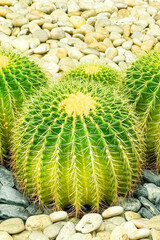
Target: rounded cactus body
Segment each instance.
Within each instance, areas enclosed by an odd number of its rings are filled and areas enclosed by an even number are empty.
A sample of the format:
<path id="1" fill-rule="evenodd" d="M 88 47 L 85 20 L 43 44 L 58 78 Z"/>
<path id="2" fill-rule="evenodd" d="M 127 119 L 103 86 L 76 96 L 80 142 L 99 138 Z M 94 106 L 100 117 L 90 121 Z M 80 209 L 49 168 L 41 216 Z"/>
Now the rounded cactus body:
<path id="1" fill-rule="evenodd" d="M 160 51 L 152 51 L 135 62 L 132 65 L 127 71 L 125 82 L 126 89 L 127 95 L 131 101 L 135 106 L 136 112 L 139 117 L 145 134 L 147 157 L 148 160 L 152 160 L 157 151 L 157 148 L 160 137 Z"/>
<path id="2" fill-rule="evenodd" d="M 110 87 L 114 87 L 116 84 L 116 87 L 120 87 L 122 82 L 123 76 L 123 74 L 117 70 L 105 64 L 101 63 L 87 63 L 85 64 L 81 64 L 75 67 L 71 70 L 65 74 L 64 73 L 64 78 L 67 79 L 69 80 L 67 81 L 76 80 L 87 81 L 94 80 L 98 82 L 103 82 L 110 86 Z"/>
<path id="3" fill-rule="evenodd" d="M 43 86 L 47 85 L 47 81 L 46 78 L 38 66 L 32 61 L 30 61 L 26 56 L 21 56 L 15 52 L 11 53 L 4 50 L 0 50 L 0 132 L 1 130 L 0 139 L 0 143 L 1 147 L 0 154 L 0 161 L 3 161 L 3 156 L 7 151 L 8 146 L 10 137 L 10 131 L 12 127 L 14 116 L 20 109 L 25 99 L 27 99 L 36 90 Z"/>
<path id="4" fill-rule="evenodd" d="M 109 204 L 113 203 L 117 198 L 119 194 L 125 195 L 130 191 L 131 187 L 137 179 L 139 171 L 140 159 L 140 142 L 132 109 L 127 102 L 120 97 L 103 84 L 92 80 L 86 82 L 78 80 L 70 81 L 66 78 L 57 83 L 47 92 L 44 90 L 39 97 L 34 98 L 25 110 L 25 116 L 20 117 L 16 125 L 13 140 L 13 168 L 15 171 L 15 175 L 23 187 L 31 196 L 36 198 L 42 203 L 47 205 L 52 204 L 58 209 L 63 208 L 68 205 L 73 205 L 78 213 L 83 205 L 88 204 L 98 210 L 100 202 L 105 201 Z"/>

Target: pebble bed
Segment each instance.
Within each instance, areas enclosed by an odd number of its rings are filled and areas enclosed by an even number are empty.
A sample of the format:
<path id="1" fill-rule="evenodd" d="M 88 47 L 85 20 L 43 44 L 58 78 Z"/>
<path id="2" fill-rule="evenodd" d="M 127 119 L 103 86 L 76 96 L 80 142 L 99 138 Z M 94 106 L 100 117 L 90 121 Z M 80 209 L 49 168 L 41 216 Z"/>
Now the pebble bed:
<path id="1" fill-rule="evenodd" d="M 64 71 L 77 64 L 96 61 L 102 61 L 119 70 L 123 70 L 140 55 L 151 49 L 160 47 L 160 0 L 79 0 L 0 0 L 0 46 L 10 49 L 15 49 L 36 59 L 40 59 L 39 63 L 55 78 L 59 76 Z"/>
<path id="2" fill-rule="evenodd" d="M 100 61 L 113 67 L 120 71 L 125 70 L 129 64 L 136 60 L 137 57 L 154 48 L 158 49 L 160 46 L 160 0 L 147 0 L 58 0 L 0 0 L 0 46 L 10 49 L 14 49 L 35 59 L 50 75 L 54 79 L 73 66 L 80 63 L 87 63 Z M 109 207 L 100 214 L 96 213 L 88 213 L 80 219 L 69 217 L 67 212 L 63 211 L 53 212 L 47 209 L 45 210 L 32 203 L 21 193 L 16 188 L 11 172 L 4 167 L 0 165 L 0 240 L 109 240 L 134 240 L 138 239 L 145 240 L 160 240 L 160 176 L 148 170 L 144 170 L 141 184 L 132 195 L 132 198 L 124 199 L 120 199 L 116 206 Z"/>
<path id="3" fill-rule="evenodd" d="M 43 209 L 32 203 L 30 203 L 26 196 L 25 196 L 17 190 L 12 173 L 3 166 L 0 166 L 0 240 L 68 240 L 135 240 L 137 239 L 160 240 L 160 174 L 157 175 L 149 170 L 144 170 L 141 181 L 141 185 L 138 185 L 131 197 L 126 199 L 122 198 L 119 201 L 116 205 L 103 210 L 101 214 L 95 213 L 89 213 L 85 215 L 80 219 L 75 217 L 70 217 L 66 211 L 60 211 L 54 212 L 50 209 Z"/>

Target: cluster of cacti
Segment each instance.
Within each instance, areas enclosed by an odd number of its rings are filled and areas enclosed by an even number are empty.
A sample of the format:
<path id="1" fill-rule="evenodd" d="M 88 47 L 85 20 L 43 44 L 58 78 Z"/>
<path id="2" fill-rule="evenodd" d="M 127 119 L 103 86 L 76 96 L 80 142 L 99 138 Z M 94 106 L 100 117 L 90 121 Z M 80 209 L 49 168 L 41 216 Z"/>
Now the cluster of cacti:
<path id="1" fill-rule="evenodd" d="M 126 195 L 136 181 L 140 171 L 140 153 L 139 153 L 141 141 L 139 137 L 136 120 L 132 109 L 124 99 L 102 83 L 90 79 L 90 81 L 76 80 L 70 80 L 70 82 L 67 77 L 54 84 L 53 88 L 47 91 L 43 91 L 40 96 L 33 99 L 17 122 L 14 130 L 13 147 L 13 165 L 17 178 L 27 192 L 39 200 L 41 203 L 54 205 L 58 209 L 63 208 L 69 204 L 73 205 L 78 213 L 83 205 L 88 204 L 97 210 L 101 201 L 105 201 L 109 204 L 113 203 L 119 194 Z"/>
<path id="2" fill-rule="evenodd" d="M 127 71 L 124 82 L 121 73 L 103 64 L 81 64 L 63 75 L 59 81 L 54 83 L 51 89 L 44 88 L 29 101 L 25 101 L 35 90 L 48 85 L 45 75 L 35 63 L 27 58 L 15 53 L 10 53 L 0 50 L 0 158 L 7 152 L 11 131 L 13 135 L 11 151 L 13 169 L 21 188 L 42 204 L 54 206 L 58 210 L 70 204 L 75 207 L 77 214 L 82 206 L 88 204 L 95 209 L 99 209 L 100 203 L 104 201 L 111 205 L 118 198 L 119 194 L 125 196 L 132 188 L 141 172 L 142 153 L 145 147 L 143 140 L 144 134 L 148 156 L 155 154 L 160 168 L 160 65 L 159 61 L 160 53 L 154 51 L 136 61 Z M 121 95 L 119 89 L 126 93 L 127 97 Z"/>
<path id="3" fill-rule="evenodd" d="M 13 123 L 15 115 L 20 109 L 25 99 L 26 99 L 36 90 L 43 86 L 47 86 L 47 81 L 45 75 L 35 63 L 24 56 L 19 55 L 18 53 L 5 51 L 6 50 L 0 50 L 0 132 L 1 130 L 0 139 L 0 143 L 1 147 L 0 154 L 0 161 L 3 162 L 3 156 L 8 152 L 9 141 L 11 133 L 10 133 Z"/>
<path id="4" fill-rule="evenodd" d="M 142 130 L 144 130 L 146 143 L 147 161 L 155 160 L 154 154 L 157 158 L 157 152 L 159 152 L 160 130 L 160 60 L 160 51 L 156 51 L 154 50 L 142 57 L 132 64 L 132 65 L 127 71 L 125 81 L 125 90 L 129 99 L 134 103 L 137 115 L 139 116 L 142 127 Z M 157 160 L 158 166 L 160 164 Z"/>

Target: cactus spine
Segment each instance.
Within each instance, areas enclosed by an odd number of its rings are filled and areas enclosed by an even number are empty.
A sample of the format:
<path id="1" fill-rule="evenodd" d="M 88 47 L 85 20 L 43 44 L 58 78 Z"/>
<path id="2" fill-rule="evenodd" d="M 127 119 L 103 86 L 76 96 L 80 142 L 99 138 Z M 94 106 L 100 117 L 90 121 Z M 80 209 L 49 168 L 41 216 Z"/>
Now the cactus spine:
<path id="1" fill-rule="evenodd" d="M 0 143 L 1 147 L 0 152 L 0 160 L 2 164 L 3 158 L 7 152 L 9 145 L 10 133 L 13 123 L 15 115 L 20 109 L 25 99 L 26 99 L 36 90 L 43 86 L 47 85 L 46 79 L 44 75 L 38 66 L 32 61 L 31 61 L 26 57 L 13 52 L 13 53 L 4 50 L 0 50 L 0 132 L 1 130 L 0 137 Z"/>
<path id="2" fill-rule="evenodd" d="M 160 132 L 160 60 L 159 62 L 160 56 L 160 51 L 153 50 L 132 64 L 132 65 L 127 71 L 125 83 L 127 94 L 129 98 L 135 105 L 136 112 L 139 117 L 142 124 L 142 129 L 144 130 L 146 143 L 147 153 L 147 158 L 152 161 L 155 154 L 157 157 L 157 151 L 160 151 L 156 148 L 159 146 Z M 159 165 L 160 163 L 156 163 Z"/>
<path id="3" fill-rule="evenodd" d="M 34 98 L 17 122 L 15 129 L 13 140 L 13 167 L 18 180 L 26 191 L 42 203 L 48 205 L 54 205 L 56 209 L 61 209 L 69 204 L 73 205 L 78 213 L 83 205 L 88 204 L 98 211 L 101 200 L 111 204 L 116 200 L 119 194 L 126 195 L 136 181 L 139 173 L 140 157 L 139 151 L 140 147 L 140 141 L 133 112 L 126 100 L 124 100 L 102 83 L 92 80 L 86 82 L 81 79 L 69 80 L 68 76 L 55 85 L 48 91 L 43 91 L 39 97 Z"/>

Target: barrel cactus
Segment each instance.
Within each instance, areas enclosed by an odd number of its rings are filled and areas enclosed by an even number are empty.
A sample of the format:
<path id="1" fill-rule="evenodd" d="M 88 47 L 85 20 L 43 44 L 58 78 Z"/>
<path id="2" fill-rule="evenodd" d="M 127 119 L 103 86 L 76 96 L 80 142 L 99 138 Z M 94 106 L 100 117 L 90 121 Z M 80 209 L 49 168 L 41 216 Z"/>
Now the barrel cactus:
<path id="1" fill-rule="evenodd" d="M 1 130 L 0 139 L 0 147 L 1 145 L 0 154 L 0 158 L 1 164 L 6 153 L 8 148 L 10 136 L 10 130 L 11 130 L 15 115 L 20 109 L 25 99 L 27 99 L 36 90 L 43 86 L 47 85 L 47 81 L 45 76 L 37 65 L 32 61 L 30 61 L 26 56 L 21 56 L 17 53 L 13 52 L 9 52 L 1 49 L 0 52 L 0 132 Z"/>
<path id="2" fill-rule="evenodd" d="M 133 112 L 127 101 L 123 99 L 107 87 L 103 83 L 92 80 L 88 81 L 79 80 L 69 81 L 67 77 L 54 84 L 53 88 L 43 92 L 38 96 L 33 98 L 31 102 L 27 104 L 23 114 L 20 114 L 14 129 L 12 149 L 13 159 L 12 164 L 15 176 L 23 189 L 34 199 L 42 204 L 51 205 L 57 209 L 63 209 L 69 205 L 74 206 L 77 214 L 81 211 L 81 207 L 86 204 L 92 206 L 94 210 L 98 210 L 101 202 L 104 201 L 111 205 L 116 200 L 119 194 L 126 195 L 137 180 L 140 170 L 140 155 L 139 151 L 141 146 L 137 125 Z"/>
<path id="3" fill-rule="evenodd" d="M 149 163 L 155 160 L 155 156 L 158 150 L 160 135 L 160 51 L 153 50 L 149 53 L 145 55 L 132 64 L 131 68 L 128 68 L 125 80 L 125 90 L 131 102 L 135 104 L 136 113 L 139 117 L 140 121 L 142 124 L 142 129 L 144 130 L 146 143 L 147 154 L 147 158 Z M 157 162 L 158 166 L 160 164 Z"/>
<path id="4" fill-rule="evenodd" d="M 68 81 L 75 80 L 87 81 L 94 80 L 98 82 L 103 82 L 110 86 L 111 87 L 116 85 L 116 87 L 120 87 L 122 82 L 123 76 L 123 74 L 117 70 L 112 68 L 108 65 L 105 64 L 101 62 L 102 63 L 89 63 L 81 64 L 72 68 L 73 69 L 68 71 L 64 76 L 65 79 L 68 79 Z"/>

